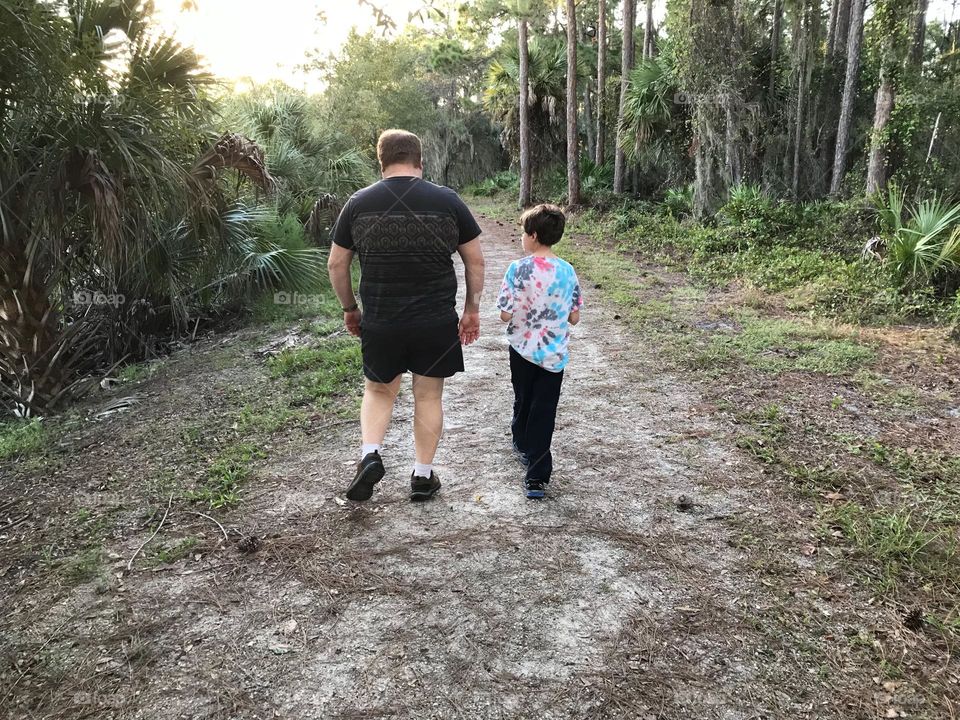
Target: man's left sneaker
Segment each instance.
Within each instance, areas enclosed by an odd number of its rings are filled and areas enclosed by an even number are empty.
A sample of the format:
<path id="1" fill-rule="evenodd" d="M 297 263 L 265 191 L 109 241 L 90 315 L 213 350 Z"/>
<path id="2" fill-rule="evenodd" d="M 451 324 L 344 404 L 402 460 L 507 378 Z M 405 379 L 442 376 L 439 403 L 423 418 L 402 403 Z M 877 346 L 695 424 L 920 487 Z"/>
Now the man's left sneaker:
<path id="1" fill-rule="evenodd" d="M 441 483 L 436 473 L 432 472 L 429 478 L 416 476 L 411 473 L 411 492 L 410 497 L 411 501 L 425 501 L 433 497 L 441 489 Z"/>
<path id="2" fill-rule="evenodd" d="M 524 481 L 524 485 L 527 499 L 540 499 L 545 498 L 547 483 L 540 480 L 532 479 L 528 479 Z"/>

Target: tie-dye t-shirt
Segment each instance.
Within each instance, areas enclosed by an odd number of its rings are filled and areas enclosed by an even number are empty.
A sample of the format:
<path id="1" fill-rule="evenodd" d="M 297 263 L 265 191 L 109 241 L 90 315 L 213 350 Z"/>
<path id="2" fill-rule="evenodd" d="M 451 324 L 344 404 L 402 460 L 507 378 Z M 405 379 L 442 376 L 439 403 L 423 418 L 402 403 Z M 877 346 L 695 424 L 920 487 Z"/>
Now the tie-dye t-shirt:
<path id="1" fill-rule="evenodd" d="M 521 356 L 550 371 L 559 372 L 566 366 L 568 359 L 568 343 L 570 334 L 569 315 L 583 305 L 580 285 L 573 266 L 561 258 L 546 258 L 531 255 L 511 263 L 505 275 L 497 303 L 499 309 L 513 315 L 507 327 L 507 333 L 510 344 Z"/>

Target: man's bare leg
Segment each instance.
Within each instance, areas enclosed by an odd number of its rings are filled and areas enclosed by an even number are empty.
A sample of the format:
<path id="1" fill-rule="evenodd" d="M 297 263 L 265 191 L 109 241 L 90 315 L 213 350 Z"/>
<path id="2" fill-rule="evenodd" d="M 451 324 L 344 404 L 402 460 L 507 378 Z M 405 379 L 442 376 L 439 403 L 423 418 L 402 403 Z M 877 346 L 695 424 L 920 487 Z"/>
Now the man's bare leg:
<path id="1" fill-rule="evenodd" d="M 363 399 L 361 405 L 361 429 L 363 446 L 356 474 L 346 492 L 347 499 L 360 502 L 370 499 L 376 484 L 383 478 L 385 471 L 379 451 L 391 420 L 394 404 L 398 393 L 402 375 L 398 376 L 388 383 L 379 383 L 366 379 Z"/>
<path id="2" fill-rule="evenodd" d="M 363 445 L 382 445 L 383 441 L 391 420 L 393 409 L 399 390 L 402 374 L 398 376 L 388 383 L 379 383 L 365 378 L 365 387 L 361 407 L 360 418 Z"/>
<path id="3" fill-rule="evenodd" d="M 415 403 L 414 422 L 415 456 L 417 465 L 431 466 L 443 431 L 443 412 L 442 401 L 444 378 L 427 377 L 413 374 L 413 391 Z"/>

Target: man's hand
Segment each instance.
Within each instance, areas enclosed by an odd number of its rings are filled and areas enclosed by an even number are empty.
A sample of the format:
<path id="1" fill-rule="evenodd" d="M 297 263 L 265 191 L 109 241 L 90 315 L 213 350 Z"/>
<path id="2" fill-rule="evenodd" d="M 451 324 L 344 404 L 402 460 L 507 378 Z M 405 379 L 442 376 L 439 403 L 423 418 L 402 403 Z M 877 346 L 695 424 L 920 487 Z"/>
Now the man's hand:
<path id="1" fill-rule="evenodd" d="M 463 345 L 468 345 L 474 342 L 479 338 L 480 332 L 480 321 L 479 310 L 465 310 L 461 318 L 459 326 L 459 332 L 460 340 Z"/>
<path id="2" fill-rule="evenodd" d="M 360 327 L 362 316 L 360 308 L 349 312 L 344 312 L 344 324 L 349 333 L 359 338 L 361 334 Z"/>

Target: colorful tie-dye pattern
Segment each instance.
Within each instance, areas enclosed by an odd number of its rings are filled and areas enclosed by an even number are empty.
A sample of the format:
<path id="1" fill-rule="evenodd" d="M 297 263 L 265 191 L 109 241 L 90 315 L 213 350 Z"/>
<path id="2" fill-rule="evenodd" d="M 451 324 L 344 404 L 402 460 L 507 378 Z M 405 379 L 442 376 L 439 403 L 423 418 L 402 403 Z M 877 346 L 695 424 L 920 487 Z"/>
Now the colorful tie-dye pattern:
<path id="1" fill-rule="evenodd" d="M 569 314 L 582 306 L 583 302 L 579 281 L 572 265 L 560 258 L 545 258 L 531 255 L 511 263 L 505 275 L 498 299 L 498 308 L 513 315 L 507 327 L 507 333 L 510 344 L 521 356 L 546 369 L 555 372 L 562 372 L 568 361 L 568 345 L 570 333 Z"/>

